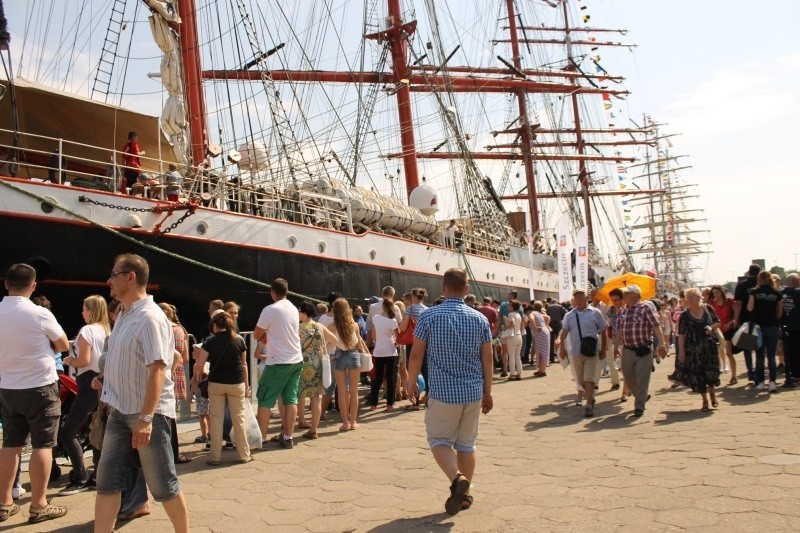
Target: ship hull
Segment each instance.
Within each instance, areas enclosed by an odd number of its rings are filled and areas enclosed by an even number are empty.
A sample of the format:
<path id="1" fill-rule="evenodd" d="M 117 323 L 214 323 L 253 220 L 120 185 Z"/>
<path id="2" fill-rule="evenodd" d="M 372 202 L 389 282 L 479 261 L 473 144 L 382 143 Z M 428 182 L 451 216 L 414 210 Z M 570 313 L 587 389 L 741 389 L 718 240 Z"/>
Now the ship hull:
<path id="1" fill-rule="evenodd" d="M 107 278 L 117 254 L 132 252 L 146 257 L 151 267 L 150 290 L 158 301 L 173 302 L 189 331 L 199 336 L 207 330 L 207 303 L 213 299 L 233 300 L 241 304 L 240 326 L 245 330 L 252 329 L 262 308 L 271 302 L 266 288 L 252 281 L 267 283 L 277 277 L 287 278 L 291 291 L 308 297 L 325 300 L 330 291 L 339 291 L 353 303 L 365 304 L 370 296 L 379 294 L 381 287 L 391 284 L 401 293 L 416 287 L 426 287 L 432 301 L 441 293 L 441 275 L 448 267 L 464 265 L 461 255 L 455 253 L 452 262 L 436 261 L 436 271 L 427 264 L 427 272 L 406 268 L 394 268 L 323 254 L 256 246 L 251 242 L 230 242 L 187 235 L 197 224 L 195 220 L 165 236 L 149 230 L 119 227 L 109 232 L 96 225 L 41 211 L 41 204 L 34 201 L 25 209 L 0 209 L 0 231 L 5 237 L 0 248 L 0 268 L 4 270 L 13 262 L 30 262 L 36 267 L 39 278 L 36 294 L 46 295 L 52 303 L 54 312 L 70 336 L 81 326 L 80 301 L 90 294 L 108 295 Z M 510 288 L 518 290 L 522 299 L 529 295 L 529 288 L 513 283 L 494 283 L 489 280 L 472 284 L 471 290 L 477 294 L 503 299 Z M 413 260 L 415 247 L 432 254 L 431 247 L 381 235 L 384 247 Z M 47 197 L 65 205 L 84 193 L 63 187 L 47 186 Z M 214 226 L 223 226 L 224 222 L 199 213 L 195 218 L 209 221 Z M 276 231 L 297 234 L 304 229 L 292 225 Z M 500 274 L 511 266 L 493 260 Z M 485 258 L 472 258 L 474 265 L 484 266 Z M 334 243 L 330 235 L 338 232 L 317 233 Z M 203 265 L 211 265 L 227 273 L 209 270 Z M 536 296 L 542 298 L 551 294 L 537 291 Z M 247 220 L 235 220 L 229 224 L 244 224 Z M 130 197 L 110 197 L 120 202 Z M 127 240 L 123 236 L 132 237 L 141 244 Z M 267 220 L 254 221 L 266 227 Z"/>

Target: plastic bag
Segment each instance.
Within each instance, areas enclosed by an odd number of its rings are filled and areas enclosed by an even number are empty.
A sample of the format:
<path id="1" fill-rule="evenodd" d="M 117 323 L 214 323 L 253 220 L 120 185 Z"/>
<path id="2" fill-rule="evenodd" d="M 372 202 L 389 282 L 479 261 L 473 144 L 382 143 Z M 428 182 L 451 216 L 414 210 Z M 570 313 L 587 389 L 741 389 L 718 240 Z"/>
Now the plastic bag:
<path id="1" fill-rule="evenodd" d="M 732 339 L 732 344 L 737 347 L 742 349 L 751 351 L 759 349 L 762 343 L 762 339 L 760 327 L 756 324 L 748 322 L 745 322 L 735 333 Z"/>
<path id="2" fill-rule="evenodd" d="M 244 409 L 245 417 L 245 424 L 248 442 L 250 449 L 260 449 L 262 445 L 261 432 L 255 413 L 249 400 L 246 400 Z"/>
<path id="3" fill-rule="evenodd" d="M 321 358 L 322 370 L 322 378 L 323 386 L 327 388 L 332 384 L 332 376 L 331 363 L 330 358 L 328 354 L 324 354 Z"/>

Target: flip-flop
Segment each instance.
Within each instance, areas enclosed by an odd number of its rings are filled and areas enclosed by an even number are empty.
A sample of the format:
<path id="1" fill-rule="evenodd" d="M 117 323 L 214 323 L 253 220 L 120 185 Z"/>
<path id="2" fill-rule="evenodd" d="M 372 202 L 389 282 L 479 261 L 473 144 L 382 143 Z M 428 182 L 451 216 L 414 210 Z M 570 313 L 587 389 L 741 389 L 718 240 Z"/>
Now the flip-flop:
<path id="1" fill-rule="evenodd" d="M 192 461 L 192 458 L 191 458 L 184 454 L 180 454 L 175 462 L 177 463 L 175 464 L 183 464 L 188 463 Z"/>

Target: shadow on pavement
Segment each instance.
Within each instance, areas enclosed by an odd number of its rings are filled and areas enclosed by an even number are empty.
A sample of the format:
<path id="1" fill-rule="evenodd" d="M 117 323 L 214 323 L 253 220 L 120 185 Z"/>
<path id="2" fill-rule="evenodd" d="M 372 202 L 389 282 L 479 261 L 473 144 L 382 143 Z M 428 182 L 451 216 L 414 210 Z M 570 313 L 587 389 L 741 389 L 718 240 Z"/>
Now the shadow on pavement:
<path id="1" fill-rule="evenodd" d="M 654 425 L 668 425 L 676 423 L 681 423 L 710 417 L 714 415 L 714 410 L 702 412 L 699 407 L 695 409 L 687 411 L 662 411 L 663 418 L 659 418 L 654 421 Z"/>
<path id="2" fill-rule="evenodd" d="M 445 513 L 437 513 L 435 514 L 413 518 L 400 518 L 386 523 L 368 530 L 368 533 L 421 532 L 448 532 L 452 530 L 455 525 L 451 522 L 441 522 L 452 518 Z"/>

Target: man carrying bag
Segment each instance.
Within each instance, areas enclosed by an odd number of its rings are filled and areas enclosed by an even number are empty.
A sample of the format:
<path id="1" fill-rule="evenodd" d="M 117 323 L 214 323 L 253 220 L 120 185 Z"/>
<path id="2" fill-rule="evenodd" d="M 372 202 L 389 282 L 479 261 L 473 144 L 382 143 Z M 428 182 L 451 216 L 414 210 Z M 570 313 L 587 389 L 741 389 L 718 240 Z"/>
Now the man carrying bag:
<path id="1" fill-rule="evenodd" d="M 570 354 L 577 384 L 582 386 L 586 401 L 585 416 L 590 417 L 594 416 L 594 404 L 595 378 L 600 359 L 605 358 L 606 342 L 606 336 L 602 334 L 609 326 L 605 318 L 598 309 L 588 306 L 587 295 L 583 290 L 575 290 L 573 294 L 574 308 L 565 315 L 558 341 L 560 359 L 568 357 L 564 341 L 569 334 Z M 597 341 L 600 334 L 600 342 Z"/>

